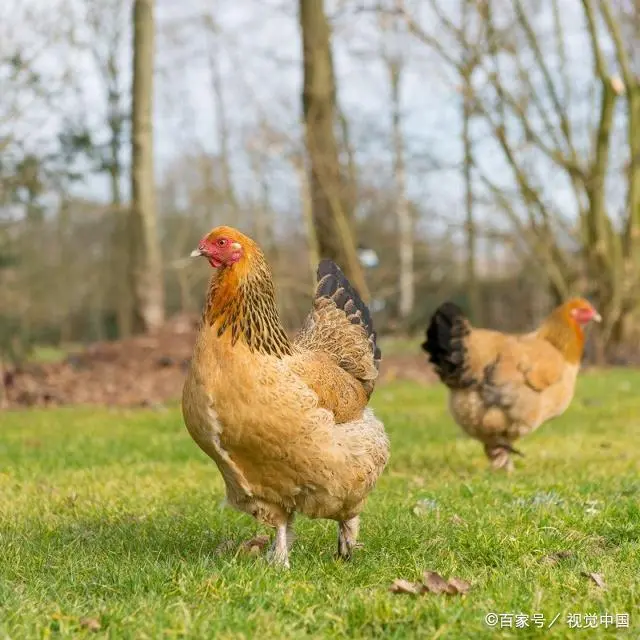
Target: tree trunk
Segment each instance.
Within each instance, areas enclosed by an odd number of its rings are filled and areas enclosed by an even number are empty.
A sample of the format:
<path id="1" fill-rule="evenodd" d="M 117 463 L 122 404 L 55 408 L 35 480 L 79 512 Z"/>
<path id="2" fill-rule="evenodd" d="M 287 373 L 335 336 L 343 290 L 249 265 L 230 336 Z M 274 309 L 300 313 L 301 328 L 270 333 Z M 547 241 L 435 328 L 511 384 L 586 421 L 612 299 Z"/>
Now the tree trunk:
<path id="1" fill-rule="evenodd" d="M 466 245 L 466 284 L 469 307 L 469 314 L 473 322 L 477 324 L 482 324 L 482 319 L 480 313 L 480 293 L 478 288 L 476 262 L 476 228 L 474 216 L 474 197 L 472 181 L 472 169 L 473 165 L 472 144 L 470 130 L 471 111 L 470 100 L 471 99 L 469 78 L 464 78 L 463 117 L 463 172 L 465 187 L 465 206 L 466 218 L 465 223 Z"/>
<path id="2" fill-rule="evenodd" d="M 219 53 L 219 36 L 217 30 L 217 26 L 212 17 L 209 17 L 210 44 L 208 54 L 211 73 L 213 94 L 215 107 L 215 119 L 217 128 L 219 152 L 222 172 L 223 188 L 225 203 L 229 209 L 230 218 L 236 226 L 240 224 L 240 210 L 233 181 L 229 148 L 229 126 L 225 106 L 222 75 L 220 70 Z"/>
<path id="3" fill-rule="evenodd" d="M 303 217 L 308 246 L 309 262 L 312 286 L 311 290 L 312 296 L 315 291 L 316 285 L 316 270 L 320 259 L 320 255 L 313 218 L 313 210 L 311 199 L 309 180 L 309 175 L 305 167 L 304 158 L 294 159 L 293 163 L 299 182 L 300 197 Z"/>
<path id="4" fill-rule="evenodd" d="M 465 208 L 466 218 L 465 223 L 466 245 L 466 284 L 469 313 L 472 322 L 481 325 L 482 321 L 480 306 L 480 293 L 478 287 L 476 263 L 477 247 L 476 249 L 477 237 L 474 215 L 474 198 L 472 178 L 473 156 L 473 149 L 471 135 L 471 121 L 473 113 L 473 88 L 471 80 L 473 65 L 466 63 L 461 67 L 463 98 L 462 110 L 463 124 L 462 136 L 463 148 L 463 175 L 465 187 Z M 463 31 L 465 42 L 468 36 L 469 10 L 469 0 L 463 0 Z"/>
<path id="5" fill-rule="evenodd" d="M 358 259 L 351 223 L 351 213 L 345 205 L 347 200 L 343 187 L 338 149 L 335 133 L 336 113 L 335 85 L 330 44 L 330 34 L 322 0 L 299 0 L 299 15 L 302 34 L 304 73 L 302 101 L 306 133 L 306 143 L 311 165 L 311 193 L 314 223 L 320 256 L 334 260 L 341 267 L 363 298 L 368 299 L 368 292 L 362 269 Z"/>
<path id="6" fill-rule="evenodd" d="M 154 0 L 135 0 L 133 11 L 134 34 L 133 51 L 132 124 L 132 204 L 130 213 L 132 246 L 130 271 L 133 299 L 134 328 L 145 332 L 155 330 L 164 322 L 164 297 L 162 265 L 157 225 L 153 157 L 153 125 L 152 121 L 154 56 Z"/>
<path id="7" fill-rule="evenodd" d="M 123 119 L 120 111 L 121 107 L 121 96 L 119 90 L 118 68 L 115 59 L 115 51 L 109 58 L 108 70 L 110 85 L 108 92 L 108 122 L 110 130 L 109 156 L 109 171 L 113 224 L 112 248 L 110 266 L 113 282 L 112 291 L 119 337 L 126 337 L 130 335 L 132 330 L 132 312 L 131 295 L 128 277 L 130 259 L 127 241 L 128 235 L 127 215 L 122 205 L 121 189 L 122 169 L 121 161 L 122 131 Z"/>
<path id="8" fill-rule="evenodd" d="M 266 162 L 261 152 L 256 149 L 250 155 L 249 159 L 255 184 L 259 187 L 259 195 L 255 200 L 255 209 L 253 213 L 254 218 L 253 223 L 253 231 L 255 240 L 263 249 L 268 254 L 273 247 L 273 223 L 271 214 L 270 193 Z"/>
<path id="9" fill-rule="evenodd" d="M 414 305 L 414 254 L 413 223 L 408 199 L 406 193 L 406 172 L 404 152 L 404 142 L 401 124 L 401 100 L 400 93 L 401 71 L 401 61 L 389 59 L 388 64 L 390 78 L 392 101 L 392 132 L 394 151 L 395 204 L 397 217 L 399 268 L 399 316 L 404 325 L 412 314 Z"/>

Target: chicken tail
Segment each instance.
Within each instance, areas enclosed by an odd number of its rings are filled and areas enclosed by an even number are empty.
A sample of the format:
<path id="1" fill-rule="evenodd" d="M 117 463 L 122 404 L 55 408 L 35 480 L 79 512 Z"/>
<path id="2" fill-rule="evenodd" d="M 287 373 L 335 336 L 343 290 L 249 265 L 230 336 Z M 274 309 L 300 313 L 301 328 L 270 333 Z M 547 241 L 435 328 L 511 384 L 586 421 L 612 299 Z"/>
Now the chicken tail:
<path id="1" fill-rule="evenodd" d="M 375 365 L 378 369 L 381 358 L 381 351 L 377 344 L 377 339 L 369 309 L 356 291 L 340 268 L 332 260 L 324 259 L 319 262 L 317 270 L 317 280 L 316 299 L 325 297 L 333 300 L 337 308 L 342 310 L 352 324 L 358 324 L 365 329 L 373 354 Z"/>
<path id="2" fill-rule="evenodd" d="M 466 375 L 466 353 L 465 338 L 471 333 L 471 325 L 459 307 L 451 302 L 445 302 L 436 310 L 426 331 L 426 341 L 420 346 L 429 355 L 429 359 L 442 382 L 452 388 L 461 388 L 469 386 L 471 382 Z"/>

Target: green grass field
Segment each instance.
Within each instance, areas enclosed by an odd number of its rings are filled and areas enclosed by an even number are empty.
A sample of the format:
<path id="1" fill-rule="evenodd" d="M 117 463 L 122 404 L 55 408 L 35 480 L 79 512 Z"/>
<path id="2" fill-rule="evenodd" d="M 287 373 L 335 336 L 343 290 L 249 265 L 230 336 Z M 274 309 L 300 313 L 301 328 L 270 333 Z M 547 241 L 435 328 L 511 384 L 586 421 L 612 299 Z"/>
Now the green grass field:
<path id="1" fill-rule="evenodd" d="M 387 426 L 392 442 L 392 460 L 364 512 L 361 539 L 364 544 L 350 564 L 335 562 L 335 523 L 300 519 L 288 574 L 269 567 L 263 559 L 236 550 L 244 540 L 264 531 L 248 517 L 222 507 L 223 485 L 216 468 L 187 436 L 177 406 L 163 412 L 82 408 L 0 414 L 0 638 L 108 637 L 113 638 L 259 638 L 346 637 L 425 638 L 640 637 L 640 372 L 617 371 L 581 376 L 576 399 L 565 416 L 520 442 L 526 455 L 511 478 L 489 473 L 479 444 L 462 437 L 446 412 L 444 390 L 401 383 L 378 388 L 373 402 Z M 395 578 L 419 580 L 425 569 L 465 579 L 473 585 L 467 596 L 393 595 L 388 589 Z M 487 614 L 544 614 L 546 626 L 559 614 L 552 628 L 491 629 L 483 621 Z M 568 614 L 611 614 L 613 623 L 586 630 L 568 628 Z M 630 613 L 630 630 L 615 629 L 615 615 Z M 603 590 L 581 572 L 601 573 L 607 586 Z M 548 557 L 560 551 L 571 554 L 553 564 Z"/>

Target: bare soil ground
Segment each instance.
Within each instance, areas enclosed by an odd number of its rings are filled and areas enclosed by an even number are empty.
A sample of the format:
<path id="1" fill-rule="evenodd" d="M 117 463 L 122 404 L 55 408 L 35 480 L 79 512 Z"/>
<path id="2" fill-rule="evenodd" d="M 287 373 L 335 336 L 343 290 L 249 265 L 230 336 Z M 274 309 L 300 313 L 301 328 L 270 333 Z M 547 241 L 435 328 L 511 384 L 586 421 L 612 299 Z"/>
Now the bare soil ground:
<path id="1" fill-rule="evenodd" d="M 85 404 L 114 406 L 161 406 L 165 403 L 179 398 L 186 371 L 190 360 L 198 322 L 198 317 L 180 317 L 173 318 L 157 335 L 141 336 L 119 341 L 96 343 L 79 352 L 71 354 L 61 362 L 49 363 L 29 363 L 19 368 L 5 369 L 2 373 L 2 388 L 0 392 L 0 409 L 40 406 L 80 405 Z M 381 382 L 392 380 L 411 380 L 426 384 L 434 382 L 435 376 L 419 353 L 413 354 L 384 353 L 381 368 Z"/>

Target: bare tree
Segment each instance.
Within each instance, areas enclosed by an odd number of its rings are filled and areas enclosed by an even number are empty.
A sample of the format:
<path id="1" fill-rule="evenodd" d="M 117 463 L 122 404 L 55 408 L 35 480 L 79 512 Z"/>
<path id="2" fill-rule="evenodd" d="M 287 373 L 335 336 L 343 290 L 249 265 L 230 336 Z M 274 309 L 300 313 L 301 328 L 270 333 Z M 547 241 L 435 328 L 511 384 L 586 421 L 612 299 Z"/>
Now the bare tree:
<path id="1" fill-rule="evenodd" d="M 109 140 L 102 154 L 101 170 L 109 176 L 110 196 L 114 219 L 108 272 L 111 279 L 111 295 L 116 311 L 119 336 L 128 336 L 132 329 L 132 298 L 129 279 L 128 215 L 122 199 L 124 129 L 130 116 L 125 112 L 129 89 L 125 85 L 124 74 L 121 62 L 125 47 L 125 38 L 131 7 L 131 0 L 87 0 L 87 20 L 90 31 L 89 48 L 94 59 L 97 72 L 103 83 L 109 134 Z"/>
<path id="2" fill-rule="evenodd" d="M 215 112 L 218 141 L 223 184 L 223 194 L 232 217 L 238 225 L 239 211 L 238 200 L 233 181 L 229 143 L 229 124 L 225 105 L 223 81 L 220 62 L 220 30 L 214 17 L 210 14 L 205 17 L 205 24 L 207 28 L 208 42 L 208 61 L 211 74 L 212 87 L 215 105 Z"/>
<path id="3" fill-rule="evenodd" d="M 305 122 L 306 144 L 311 166 L 311 190 L 314 222 L 320 255 L 334 260 L 343 268 L 364 299 L 369 297 L 363 272 L 358 259 L 351 221 L 351 211 L 348 211 L 335 132 L 336 120 L 336 91 L 330 40 L 330 30 L 324 10 L 324 0 L 299 0 L 299 17 L 302 34 L 304 73 L 303 90 L 303 110 Z"/>
<path id="4" fill-rule="evenodd" d="M 401 90 L 405 60 L 401 47 L 401 39 L 406 36 L 401 30 L 401 23 L 396 16 L 382 14 L 380 18 L 382 33 L 382 55 L 388 74 L 391 93 L 391 114 L 393 157 L 394 197 L 397 222 L 398 253 L 399 259 L 398 287 L 399 295 L 398 309 L 400 320 L 406 324 L 413 311 L 415 294 L 414 273 L 414 245 L 413 222 L 406 186 L 407 176 L 405 161 L 405 145 L 402 127 L 402 105 Z"/>
<path id="5" fill-rule="evenodd" d="M 164 302 L 163 275 L 157 224 L 153 153 L 153 121 L 154 29 L 154 0 L 134 0 L 133 15 L 134 34 L 133 43 L 132 131 L 132 183 L 131 228 L 132 245 L 130 274 L 133 292 L 134 326 L 137 330 L 151 331 L 159 327 L 164 321 Z"/>
<path id="6" fill-rule="evenodd" d="M 461 24 L 453 24 L 441 9 L 436 0 L 429 0 L 430 8 L 445 28 L 436 34 L 430 34 L 423 30 L 406 7 L 404 0 L 395 0 L 395 14 L 404 20 L 408 30 L 437 52 L 449 65 L 457 77 L 452 81 L 457 84 L 461 98 L 462 144 L 462 175 L 465 193 L 464 199 L 465 219 L 464 227 L 466 248 L 465 287 L 470 316 L 475 322 L 482 323 L 480 296 L 476 264 L 477 260 L 477 244 L 478 236 L 475 218 L 475 203 L 472 174 L 474 163 L 473 154 L 472 121 L 474 114 L 474 102 L 472 76 L 479 64 L 482 53 L 478 44 L 482 39 L 484 32 L 474 33 L 472 21 L 474 11 L 471 0 L 459 0 L 456 7 Z M 458 47 L 452 49 L 448 43 L 448 39 L 452 34 Z"/>
<path id="7" fill-rule="evenodd" d="M 468 5 L 467 19 L 478 25 L 477 36 L 471 40 L 465 24 L 454 23 L 438 0 L 429 0 L 438 37 L 420 25 L 401 2 L 401 11 L 411 31 L 465 78 L 471 60 L 475 74 L 465 85 L 470 94 L 466 112 L 481 120 L 490 140 L 491 152 L 480 161 L 476 153 L 477 173 L 485 191 L 517 230 L 520 244 L 541 267 L 557 300 L 574 291 L 592 296 L 605 319 L 601 339 L 601 356 L 606 346 L 627 340 L 634 324 L 630 322 L 637 307 L 637 288 L 640 283 L 640 222 L 639 207 L 640 163 L 634 162 L 640 127 L 638 77 L 632 71 L 628 47 L 624 45 L 620 25 L 608 0 L 582 0 L 582 16 L 578 7 L 554 2 L 552 33 L 537 20 L 536 8 L 519 0 L 489 0 Z M 580 36 L 593 61 L 593 72 L 588 81 L 596 101 L 597 121 L 576 119 L 576 106 L 590 96 L 574 79 L 577 69 L 566 61 L 566 21 L 582 17 L 584 25 Z M 613 180 L 627 195 L 622 226 L 616 222 L 619 211 L 612 211 L 607 199 L 607 184 Z M 621 111 L 615 108 L 621 95 L 626 95 L 627 137 L 621 146 L 615 137 Z M 573 198 L 573 212 L 561 206 L 549 185 L 563 180 L 562 189 Z M 629 158 L 627 175 L 617 172 L 611 161 L 614 139 L 618 153 L 622 150 Z M 499 156 L 507 171 L 498 176 L 489 166 L 488 158 L 495 162 Z M 604 52 L 607 44 L 615 53 L 615 70 Z"/>
<path id="8" fill-rule="evenodd" d="M 475 323 L 482 324 L 480 297 L 480 291 L 478 286 L 476 265 L 477 245 L 477 231 L 476 227 L 472 170 L 474 162 L 473 157 L 473 145 L 471 129 L 473 114 L 473 93 L 472 76 L 478 63 L 474 50 L 465 49 L 459 70 L 462 83 L 462 115 L 463 173 L 465 188 L 465 210 L 466 216 L 465 225 L 466 247 L 466 285 L 470 316 Z M 470 42 L 470 34 L 469 15 L 472 11 L 471 0 L 462 0 L 462 34 L 465 42 Z"/>

